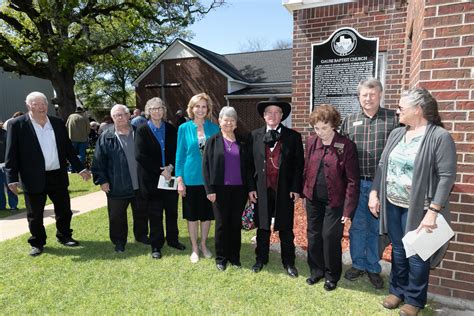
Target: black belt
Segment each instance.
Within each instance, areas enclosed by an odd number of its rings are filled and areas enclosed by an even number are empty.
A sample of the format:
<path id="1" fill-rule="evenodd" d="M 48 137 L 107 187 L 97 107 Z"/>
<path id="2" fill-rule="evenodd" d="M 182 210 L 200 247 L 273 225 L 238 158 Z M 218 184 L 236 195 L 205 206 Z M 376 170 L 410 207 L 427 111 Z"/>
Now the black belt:
<path id="1" fill-rule="evenodd" d="M 360 180 L 369 181 L 373 181 L 373 177 L 367 176 L 360 176 Z"/>

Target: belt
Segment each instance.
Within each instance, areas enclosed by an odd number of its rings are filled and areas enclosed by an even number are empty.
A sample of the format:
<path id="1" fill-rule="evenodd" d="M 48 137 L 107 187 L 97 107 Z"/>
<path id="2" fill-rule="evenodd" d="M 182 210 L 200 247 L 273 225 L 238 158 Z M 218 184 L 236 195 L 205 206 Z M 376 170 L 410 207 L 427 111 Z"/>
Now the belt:
<path id="1" fill-rule="evenodd" d="M 369 181 L 373 181 L 373 177 L 367 176 L 360 176 L 360 180 Z"/>

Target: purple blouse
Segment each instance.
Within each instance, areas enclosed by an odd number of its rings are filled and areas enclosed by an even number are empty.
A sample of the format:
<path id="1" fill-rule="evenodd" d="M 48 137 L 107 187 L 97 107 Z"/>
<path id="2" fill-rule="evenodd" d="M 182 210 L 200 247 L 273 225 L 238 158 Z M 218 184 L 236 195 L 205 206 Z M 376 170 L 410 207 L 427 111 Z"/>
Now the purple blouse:
<path id="1" fill-rule="evenodd" d="M 241 172 L 239 147 L 236 142 L 231 142 L 223 138 L 224 146 L 224 164 L 225 168 L 224 175 L 224 185 L 242 185 L 242 181 Z"/>

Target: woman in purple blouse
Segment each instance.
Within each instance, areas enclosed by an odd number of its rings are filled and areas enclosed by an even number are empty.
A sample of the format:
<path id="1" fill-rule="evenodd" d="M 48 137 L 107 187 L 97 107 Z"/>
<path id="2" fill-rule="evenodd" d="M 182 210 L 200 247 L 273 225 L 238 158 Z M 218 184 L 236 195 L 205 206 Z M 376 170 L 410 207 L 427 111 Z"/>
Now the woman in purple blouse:
<path id="1" fill-rule="evenodd" d="M 207 198 L 212 202 L 214 215 L 216 221 L 215 234 L 216 265 L 218 270 L 224 271 L 229 263 L 234 266 L 241 267 L 240 259 L 241 237 L 241 215 L 246 203 L 248 193 L 246 167 L 248 163 L 248 150 L 246 144 L 234 132 L 237 126 L 237 114 L 234 108 L 226 106 L 221 109 L 219 116 L 219 123 L 221 131 L 207 140 L 203 156 L 203 172 L 204 182 Z"/>

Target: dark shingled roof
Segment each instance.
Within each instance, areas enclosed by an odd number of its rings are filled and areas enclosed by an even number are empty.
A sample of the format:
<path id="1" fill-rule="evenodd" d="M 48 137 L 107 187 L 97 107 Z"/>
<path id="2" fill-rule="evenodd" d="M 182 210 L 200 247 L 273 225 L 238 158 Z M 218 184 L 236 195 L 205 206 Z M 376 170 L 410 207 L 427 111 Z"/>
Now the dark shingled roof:
<path id="1" fill-rule="evenodd" d="M 181 42 L 195 51 L 228 75 L 234 79 L 246 82 L 255 83 L 291 82 L 292 54 L 292 49 L 284 49 L 252 52 L 238 53 L 222 55 L 210 51 L 186 41 L 180 39 Z"/>
<path id="2" fill-rule="evenodd" d="M 239 90 L 232 93 L 230 95 L 234 96 L 245 95 L 269 95 L 284 94 L 291 95 L 292 91 L 292 87 L 290 83 L 289 85 L 274 86 L 256 87 L 250 87 Z"/>

